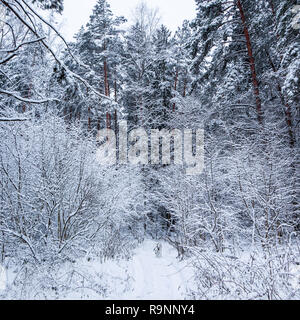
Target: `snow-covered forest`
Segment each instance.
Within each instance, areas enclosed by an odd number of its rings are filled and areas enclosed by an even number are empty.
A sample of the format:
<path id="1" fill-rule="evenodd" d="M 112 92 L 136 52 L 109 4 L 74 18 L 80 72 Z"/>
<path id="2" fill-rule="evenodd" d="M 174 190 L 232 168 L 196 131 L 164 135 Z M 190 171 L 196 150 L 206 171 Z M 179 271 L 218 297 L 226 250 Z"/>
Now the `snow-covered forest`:
<path id="1" fill-rule="evenodd" d="M 57 21 L 63 10 L 63 0 L 0 0 L 0 263 L 5 269 L 5 287 L 0 290 L 0 299 L 256 299 L 300 299 L 299 125 L 300 113 L 300 33 L 296 0 L 195 0 L 197 8 L 193 21 L 178 21 L 179 29 L 174 33 L 162 24 L 157 11 L 142 3 L 137 7 L 129 27 L 125 17 L 115 17 L 107 0 L 98 0 L 86 24 L 77 33 L 72 42 L 66 41 Z M 172 164 L 147 164 L 102 166 L 97 159 L 97 132 L 102 129 L 111 129 L 118 133 L 120 120 L 127 120 L 129 131 L 137 128 L 166 130 L 177 129 L 204 130 L 204 150 L 205 168 L 200 175 L 187 175 L 185 165 Z M 162 249 L 161 257 L 152 250 Z"/>

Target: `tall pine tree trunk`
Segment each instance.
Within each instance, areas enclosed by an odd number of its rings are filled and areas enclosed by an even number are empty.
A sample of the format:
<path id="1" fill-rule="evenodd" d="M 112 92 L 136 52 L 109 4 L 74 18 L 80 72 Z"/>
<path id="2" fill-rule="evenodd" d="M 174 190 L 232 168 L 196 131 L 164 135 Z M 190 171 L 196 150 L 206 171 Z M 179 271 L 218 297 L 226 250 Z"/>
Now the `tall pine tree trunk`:
<path id="1" fill-rule="evenodd" d="M 246 41 L 247 48 L 250 65 L 251 74 L 252 76 L 252 80 L 256 102 L 256 108 L 258 120 L 261 125 L 262 123 L 262 110 L 260 94 L 259 88 L 256 71 L 255 59 L 253 55 L 252 45 L 246 21 L 245 13 L 244 12 L 243 7 L 240 0 L 238 0 L 237 3 L 238 8 L 240 13 L 240 15 L 244 30 L 244 34 Z"/>
<path id="2" fill-rule="evenodd" d="M 114 126 L 115 132 L 117 135 L 118 125 L 118 119 L 117 110 L 115 110 L 114 113 Z"/>
<path id="3" fill-rule="evenodd" d="M 106 127 L 107 129 L 111 129 L 111 115 L 108 111 L 106 114 Z"/>
<path id="4" fill-rule="evenodd" d="M 177 89 L 178 77 L 179 72 L 177 67 L 176 69 L 175 80 L 174 87 L 174 91 L 178 90 Z M 173 112 L 175 112 L 176 106 L 175 102 L 173 105 Z"/>
<path id="5" fill-rule="evenodd" d="M 108 77 L 107 62 L 105 58 L 103 65 L 104 63 L 104 83 L 105 95 L 108 96 L 110 95 L 109 92 Z"/>
<path id="6" fill-rule="evenodd" d="M 115 78 L 114 83 L 114 94 L 115 102 L 117 102 L 117 81 Z"/>

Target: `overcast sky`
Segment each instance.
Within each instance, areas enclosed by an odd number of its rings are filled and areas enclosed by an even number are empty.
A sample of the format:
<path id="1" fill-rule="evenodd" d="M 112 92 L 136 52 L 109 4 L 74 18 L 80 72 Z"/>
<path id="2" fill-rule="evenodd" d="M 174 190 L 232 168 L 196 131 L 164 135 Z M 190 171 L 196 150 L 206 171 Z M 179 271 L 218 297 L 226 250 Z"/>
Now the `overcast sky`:
<path id="1" fill-rule="evenodd" d="M 193 19 L 196 14 L 195 0 L 145 0 L 150 7 L 159 8 L 162 21 L 170 30 L 175 31 L 182 23 L 184 19 Z M 70 41 L 75 33 L 78 31 L 81 26 L 87 23 L 93 8 L 97 1 L 98 0 L 64 0 L 64 10 L 63 17 L 64 17 L 62 29 L 65 37 Z M 129 19 L 133 10 L 139 2 L 139 0 L 108 0 L 112 10 L 115 15 L 122 15 Z"/>

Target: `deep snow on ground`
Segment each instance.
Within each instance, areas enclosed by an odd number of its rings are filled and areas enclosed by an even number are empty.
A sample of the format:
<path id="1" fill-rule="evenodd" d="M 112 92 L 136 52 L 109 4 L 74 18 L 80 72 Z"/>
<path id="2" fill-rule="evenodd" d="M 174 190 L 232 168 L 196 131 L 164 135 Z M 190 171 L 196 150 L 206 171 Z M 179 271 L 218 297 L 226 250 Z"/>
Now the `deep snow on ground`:
<path id="1" fill-rule="evenodd" d="M 100 297 L 94 293 L 80 290 L 72 293 L 65 298 L 70 299 L 80 299 L 84 298 L 93 299 L 122 300 L 182 300 L 186 298 L 187 285 L 193 277 L 193 271 L 186 261 L 182 262 L 177 259 L 177 251 L 166 242 L 160 242 L 162 245 L 162 257 L 157 258 L 154 251 L 157 242 L 150 240 L 146 240 L 134 251 L 134 255 L 130 260 L 110 261 L 102 263 L 97 260 L 77 262 L 78 267 L 81 271 L 91 275 L 99 276 L 98 280 L 107 289 L 105 297 Z"/>
<path id="2" fill-rule="evenodd" d="M 158 258 L 155 255 L 153 250 L 156 244 L 156 242 L 148 240 L 143 243 L 136 251 L 133 259 L 129 262 L 128 269 L 130 274 L 134 280 L 133 290 L 125 294 L 121 299 L 144 300 L 167 300 L 180 300 L 186 297 L 187 284 L 193 275 L 191 268 L 187 264 L 187 262 L 181 262 L 176 258 L 177 254 L 176 250 L 167 243 L 162 241 L 162 257 Z"/>
<path id="3" fill-rule="evenodd" d="M 191 298 L 191 292 L 197 292 L 198 287 L 195 282 L 195 270 L 192 266 L 192 260 L 178 261 L 177 256 L 177 251 L 167 243 L 162 240 L 162 257 L 156 257 L 154 251 L 157 242 L 150 240 L 146 240 L 135 249 L 132 256 L 129 260 L 125 259 L 102 261 L 97 257 L 87 256 L 74 262 L 66 262 L 62 265 L 42 266 L 33 271 L 27 278 L 20 281 L 20 274 L 24 275 L 24 267 L 22 273 L 20 269 L 10 268 L 6 269 L 7 283 L 7 290 L 0 292 L 0 299 L 43 299 L 110 300 L 182 300 Z M 260 258 L 258 254 L 255 258 L 256 265 L 251 268 L 261 277 L 255 278 L 257 283 L 244 282 L 249 286 L 244 293 L 236 294 L 240 284 L 245 285 L 241 280 L 249 278 L 248 264 L 246 263 L 249 259 L 249 252 L 239 257 L 240 261 L 226 260 L 226 255 L 220 260 L 224 265 L 214 271 L 211 264 L 207 264 L 209 260 L 203 262 L 203 268 L 198 276 L 204 279 L 208 276 L 214 285 L 202 288 L 206 295 L 195 296 L 196 299 L 253 299 L 257 294 L 257 290 L 264 290 L 269 278 L 265 279 L 263 284 L 259 282 L 265 275 L 260 268 L 266 264 L 259 264 Z M 297 294 L 290 297 L 298 297 L 300 281 L 300 266 L 295 264 L 290 267 L 290 286 Z M 218 277 L 215 272 L 222 272 L 222 280 L 231 291 L 224 293 L 214 282 Z M 276 288 L 283 294 L 283 298 L 287 296 L 283 288 Z M 213 263 L 218 263 L 219 256 L 214 255 L 209 258 L 218 259 Z M 232 284 L 233 280 L 237 282 L 236 286 Z"/>
<path id="4" fill-rule="evenodd" d="M 145 240 L 139 247 L 134 250 L 132 258 L 128 260 L 124 259 L 103 261 L 96 257 L 87 256 L 74 262 L 66 262 L 62 265 L 58 266 L 46 266 L 35 270 L 31 273 L 31 277 L 28 277 L 20 283 L 19 280 L 22 268 L 9 268 L 6 271 L 7 276 L 6 291 L 0 291 L 0 299 L 57 299 L 64 300 L 74 299 L 79 300 L 83 299 L 96 300 L 149 300 L 153 299 L 158 300 L 184 300 L 187 296 L 187 284 L 193 276 L 193 271 L 186 261 L 182 262 L 177 259 L 177 251 L 166 242 L 160 242 L 162 245 L 162 257 L 157 258 L 154 252 L 157 242 L 150 240 Z"/>

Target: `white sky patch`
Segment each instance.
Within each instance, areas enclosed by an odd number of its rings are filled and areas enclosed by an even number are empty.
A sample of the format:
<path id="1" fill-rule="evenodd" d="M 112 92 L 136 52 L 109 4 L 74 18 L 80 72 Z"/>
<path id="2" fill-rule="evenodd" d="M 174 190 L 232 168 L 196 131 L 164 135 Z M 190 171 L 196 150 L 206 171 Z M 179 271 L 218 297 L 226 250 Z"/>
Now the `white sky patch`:
<path id="1" fill-rule="evenodd" d="M 149 7 L 158 8 L 162 19 L 162 23 L 166 25 L 171 31 L 176 31 L 177 27 L 181 26 L 182 22 L 186 19 L 190 20 L 196 17 L 196 6 L 194 0 L 145 0 Z M 71 41 L 74 34 L 76 34 L 82 25 L 86 25 L 92 12 L 92 10 L 97 1 L 98 0 L 64 0 L 63 24 L 61 31 L 68 41 Z M 135 7 L 141 0 L 108 0 L 114 15 L 119 16 L 123 15 L 129 20 Z"/>
<path id="2" fill-rule="evenodd" d="M 0 30 L 2 30 L 5 23 L 6 9 L 1 3 L 0 5 Z"/>
<path id="3" fill-rule="evenodd" d="M 5 290 L 6 286 L 6 272 L 5 268 L 0 265 L 0 291 Z"/>

